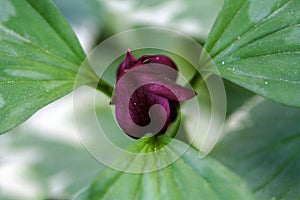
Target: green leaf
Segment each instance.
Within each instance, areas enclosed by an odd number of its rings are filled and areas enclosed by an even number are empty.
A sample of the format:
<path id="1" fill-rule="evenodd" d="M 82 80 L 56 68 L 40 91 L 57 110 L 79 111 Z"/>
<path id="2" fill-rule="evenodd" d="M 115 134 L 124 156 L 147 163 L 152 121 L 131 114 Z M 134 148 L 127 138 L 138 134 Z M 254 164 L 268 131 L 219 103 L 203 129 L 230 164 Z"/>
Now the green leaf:
<path id="1" fill-rule="evenodd" d="M 255 193 L 258 199 L 298 199 L 300 195 L 300 154 L 300 126 L 299 122 L 300 116 L 300 110 L 298 109 L 287 107 L 264 100 L 259 97 L 255 97 L 244 105 L 243 109 L 233 114 L 231 119 L 227 122 L 227 131 L 224 137 L 214 150 L 212 156 L 220 161 L 240 175 Z"/>
<path id="2" fill-rule="evenodd" d="M 248 90 L 245 89 L 233 83 L 226 80 L 224 80 L 225 90 L 226 88 L 227 106 L 227 113 L 225 114 L 229 115 L 233 112 L 238 109 L 248 100 L 252 97 L 253 97 L 254 94 Z"/>
<path id="3" fill-rule="evenodd" d="M 300 1 L 296 0 L 227 0 L 217 19 L 206 44 L 205 48 L 216 64 L 222 76 L 227 79 L 260 95 L 284 104 L 299 107 L 300 103 L 300 39 L 299 35 L 300 31 Z M 202 60 L 203 66 L 207 62 L 203 55 Z"/>
<path id="4" fill-rule="evenodd" d="M 85 58 L 85 54 L 72 30 L 68 24 L 58 11 L 50 0 L 0 0 L 0 89 L 0 134 L 5 132 L 19 125 L 41 108 L 59 98 L 70 92 L 74 89 L 74 82 L 80 66 Z M 87 68 L 79 74 L 79 81 L 76 87 L 93 82 L 98 81 L 91 69 Z"/>
<path id="5" fill-rule="evenodd" d="M 170 165 L 159 170 L 143 173 L 132 173 L 119 171 L 108 168 L 101 172 L 91 186 L 82 194 L 77 199 L 88 199 L 90 200 L 103 199 L 170 199 L 174 200 L 179 199 L 233 199 L 253 199 L 252 195 L 240 179 L 234 174 L 211 158 L 199 159 L 199 152 L 190 147 L 182 156 Z M 135 157 L 128 158 L 124 157 L 118 162 L 119 166 L 124 166 L 124 170 L 131 168 L 137 168 L 141 170 L 148 170 L 153 166 L 163 166 L 173 159 L 178 157 L 187 147 L 184 143 L 165 137 L 157 138 L 145 138 L 138 141 L 132 146 L 128 150 L 132 152 L 138 152 Z M 153 153 L 146 159 L 142 157 L 143 153 Z"/>

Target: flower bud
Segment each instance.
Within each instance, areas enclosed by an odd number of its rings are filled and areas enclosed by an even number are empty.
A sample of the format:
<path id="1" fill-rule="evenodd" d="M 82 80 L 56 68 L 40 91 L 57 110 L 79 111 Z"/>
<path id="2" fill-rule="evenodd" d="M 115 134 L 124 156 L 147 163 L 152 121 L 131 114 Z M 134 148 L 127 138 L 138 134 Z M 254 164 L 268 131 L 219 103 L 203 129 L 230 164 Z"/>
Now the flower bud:
<path id="1" fill-rule="evenodd" d="M 146 133 L 157 134 L 157 133 L 162 134 L 167 130 L 169 124 L 176 119 L 179 102 L 185 101 L 194 97 L 195 93 L 194 91 L 176 84 L 176 80 L 178 75 L 178 69 L 176 65 L 169 57 L 162 55 L 145 55 L 137 59 L 133 55 L 129 49 L 124 60 L 120 65 L 117 71 L 117 79 L 115 95 L 111 103 L 116 105 L 116 118 L 118 123 L 125 133 L 134 138 L 142 138 Z M 154 105 L 159 105 L 159 108 L 153 110 L 152 115 L 151 110 Z"/>

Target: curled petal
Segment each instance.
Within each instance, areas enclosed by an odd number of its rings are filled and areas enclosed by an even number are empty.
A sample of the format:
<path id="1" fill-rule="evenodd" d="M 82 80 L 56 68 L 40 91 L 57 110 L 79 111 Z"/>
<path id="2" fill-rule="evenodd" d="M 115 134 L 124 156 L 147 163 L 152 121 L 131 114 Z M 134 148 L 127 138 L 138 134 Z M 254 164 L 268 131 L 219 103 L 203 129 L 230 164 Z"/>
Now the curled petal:
<path id="1" fill-rule="evenodd" d="M 162 55 L 156 55 L 152 56 L 148 55 L 145 55 L 138 59 L 138 63 L 139 61 L 143 64 L 150 64 L 148 63 L 160 64 L 171 68 L 175 70 L 176 71 L 178 71 L 178 69 L 176 65 L 169 57 Z M 177 73 L 170 73 L 172 74 L 168 74 L 169 78 L 174 81 L 176 81 L 177 77 Z"/>
<path id="2" fill-rule="evenodd" d="M 175 101 L 183 102 L 196 96 L 196 93 L 192 90 L 181 86 L 175 83 L 163 81 L 164 82 L 157 81 L 157 83 L 155 84 L 150 84 L 145 86 L 146 89 L 150 92 L 169 99 Z"/>
<path id="3" fill-rule="evenodd" d="M 149 55 L 145 55 L 141 57 L 138 59 L 135 58 L 130 50 L 131 49 L 128 49 L 125 59 L 121 64 L 118 69 L 117 74 L 117 80 L 129 70 L 141 65 L 145 64 L 154 63 L 164 65 L 173 69 L 176 71 L 178 71 L 176 64 L 168 57 L 163 55 L 157 55 L 153 56 Z M 177 79 L 177 73 L 170 73 L 172 74 L 168 74 L 169 78 L 174 81 Z"/>
<path id="4" fill-rule="evenodd" d="M 129 71 L 132 80 L 134 80 L 137 84 L 142 85 L 150 92 L 169 99 L 174 101 L 178 101 L 180 102 L 185 101 L 192 98 L 196 96 L 196 94 L 193 90 L 179 85 L 170 78 L 171 77 L 178 72 L 173 69 L 159 64 L 151 64 L 147 64 L 138 66 Z"/>
<path id="5" fill-rule="evenodd" d="M 169 123 L 170 113 L 170 108 L 168 99 L 162 97 L 152 93 L 150 93 L 142 87 L 136 90 L 130 98 L 129 103 L 124 100 L 128 99 L 127 86 L 125 85 L 117 84 L 116 91 L 124 91 L 117 93 L 115 98 L 116 110 L 116 117 L 119 124 L 122 129 L 129 135 L 135 138 L 139 138 L 144 136 L 145 134 L 150 133 L 154 134 L 164 132 L 167 128 Z M 156 115 L 151 117 L 149 114 L 150 109 L 155 105 L 160 105 L 160 109 L 156 109 L 153 114 Z"/>
<path id="6" fill-rule="evenodd" d="M 137 62 L 137 60 L 133 55 L 130 50 L 131 49 L 128 49 L 126 55 L 125 59 L 120 65 L 117 72 L 117 80 L 123 75 L 125 74 L 127 70 L 131 69 Z"/>

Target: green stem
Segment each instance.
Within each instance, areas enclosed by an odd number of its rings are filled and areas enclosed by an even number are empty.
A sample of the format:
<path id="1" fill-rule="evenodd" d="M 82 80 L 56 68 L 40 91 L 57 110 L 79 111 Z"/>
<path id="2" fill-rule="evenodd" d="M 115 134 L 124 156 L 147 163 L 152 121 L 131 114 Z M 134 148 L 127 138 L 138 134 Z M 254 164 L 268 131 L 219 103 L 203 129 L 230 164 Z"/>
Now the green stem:
<path id="1" fill-rule="evenodd" d="M 112 87 L 106 82 L 100 78 L 99 77 L 90 66 L 91 65 L 86 66 L 90 69 L 88 69 L 89 72 L 93 72 L 91 74 L 91 79 L 94 80 L 93 83 L 90 84 L 90 86 L 94 88 L 95 84 L 95 82 L 97 82 L 97 86 L 96 88 L 97 90 L 102 92 L 110 98 L 111 98 L 113 94 L 114 88 Z"/>
<path id="2" fill-rule="evenodd" d="M 170 124 L 166 132 L 167 133 L 162 134 L 168 137 L 173 138 L 175 137 L 179 129 L 181 121 L 181 113 L 180 109 L 177 109 L 178 116 L 177 117 L 175 121 L 171 123 Z"/>
<path id="3" fill-rule="evenodd" d="M 107 83 L 103 80 L 101 78 L 98 82 L 97 89 L 98 90 L 102 92 L 108 96 L 110 98 L 111 98 L 113 94 L 113 89 L 114 91 L 113 87 L 112 87 Z"/>
<path id="4" fill-rule="evenodd" d="M 199 71 L 196 71 L 192 78 L 189 82 L 189 84 L 194 88 L 192 89 L 197 89 L 195 88 L 200 78 L 201 79 L 203 80 L 202 76 L 197 72 Z"/>
<path id="5" fill-rule="evenodd" d="M 207 72 L 200 74 L 197 70 L 191 79 L 190 79 L 189 83 L 196 92 L 197 90 L 197 86 L 206 80 L 212 75 L 214 74 L 212 73 L 207 73 Z"/>

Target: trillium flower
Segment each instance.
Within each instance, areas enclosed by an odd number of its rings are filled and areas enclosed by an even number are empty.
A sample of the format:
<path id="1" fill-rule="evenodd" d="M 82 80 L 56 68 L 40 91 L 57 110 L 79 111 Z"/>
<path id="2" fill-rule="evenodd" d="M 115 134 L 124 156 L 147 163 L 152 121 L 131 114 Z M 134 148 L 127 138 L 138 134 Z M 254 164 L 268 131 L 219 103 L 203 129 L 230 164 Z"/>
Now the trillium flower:
<path id="1" fill-rule="evenodd" d="M 133 55 L 129 49 L 124 60 L 120 65 L 117 71 L 117 80 L 115 94 L 112 102 L 116 107 L 116 118 L 119 125 L 125 133 L 134 138 L 142 138 L 146 133 L 157 134 L 163 134 L 167 129 L 169 124 L 176 119 L 179 102 L 185 101 L 194 97 L 195 93 L 194 91 L 176 84 L 176 80 L 178 75 L 178 70 L 176 65 L 169 57 L 162 55 L 145 55 L 137 59 Z"/>

